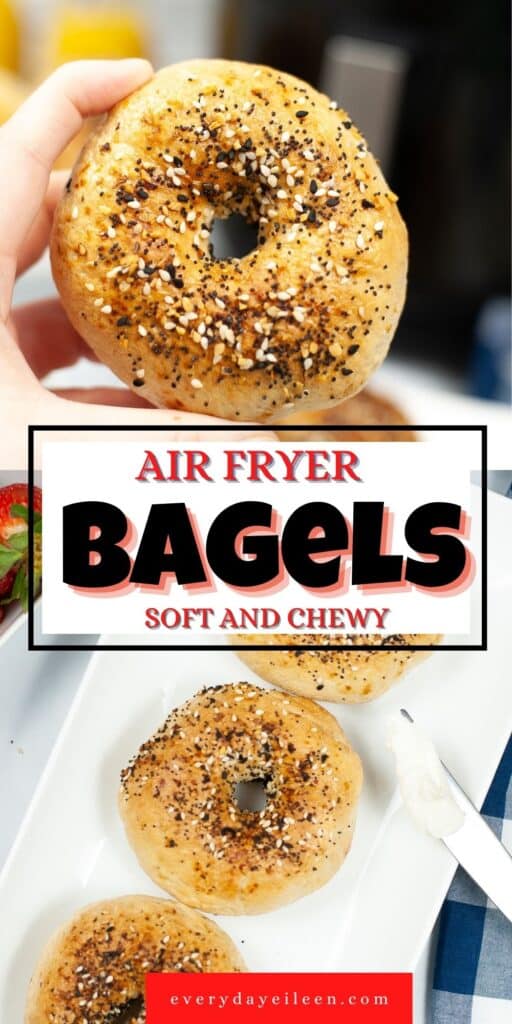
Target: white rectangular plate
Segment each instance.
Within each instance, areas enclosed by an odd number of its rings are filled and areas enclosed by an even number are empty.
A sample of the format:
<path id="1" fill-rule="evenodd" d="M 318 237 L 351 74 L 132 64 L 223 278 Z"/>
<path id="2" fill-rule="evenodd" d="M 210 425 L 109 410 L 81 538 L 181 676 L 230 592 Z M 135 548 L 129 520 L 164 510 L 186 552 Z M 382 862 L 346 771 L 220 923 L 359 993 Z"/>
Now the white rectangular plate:
<path id="1" fill-rule="evenodd" d="M 490 494 L 489 651 L 480 653 L 440 652 L 409 673 L 408 678 L 375 703 L 356 706 L 330 706 L 364 761 L 365 781 L 352 852 L 335 878 L 323 889 L 284 909 L 261 916 L 217 919 L 239 945 L 251 971 L 413 970 L 436 917 L 456 864 L 442 843 L 417 832 L 396 797 L 393 764 L 384 742 L 387 715 L 404 705 L 431 734 L 448 766 L 475 803 L 481 803 L 507 740 L 512 722 L 512 690 L 509 684 L 509 611 L 512 595 L 512 562 L 509 543 L 512 506 L 506 499 Z M 140 744 L 161 723 L 168 710 L 205 685 L 257 679 L 232 653 L 103 652 L 94 655 L 0 880 L 0 1020 L 21 1024 L 28 980 L 40 950 L 53 930 L 83 904 L 123 893 L 159 893 L 140 868 L 125 839 L 115 806 L 119 773 Z"/>

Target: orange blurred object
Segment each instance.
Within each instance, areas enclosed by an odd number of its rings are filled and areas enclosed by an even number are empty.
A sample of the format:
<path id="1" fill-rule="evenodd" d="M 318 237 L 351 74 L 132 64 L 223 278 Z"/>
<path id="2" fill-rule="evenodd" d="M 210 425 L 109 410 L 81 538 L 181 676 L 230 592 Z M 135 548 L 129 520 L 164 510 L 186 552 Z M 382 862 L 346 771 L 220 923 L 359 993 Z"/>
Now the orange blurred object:
<path id="1" fill-rule="evenodd" d="M 0 0 L 0 67 L 6 68 L 10 71 L 17 71 L 19 67 L 19 60 L 20 52 L 18 23 L 14 8 L 10 0 Z"/>
<path id="2" fill-rule="evenodd" d="M 147 56 L 146 34 L 142 20 L 135 9 L 131 9 L 129 3 L 100 2 L 96 0 L 89 2 L 79 2 L 73 0 L 58 4 L 51 20 L 49 32 L 48 58 L 51 68 L 71 60 L 96 58 L 113 59 Z"/>

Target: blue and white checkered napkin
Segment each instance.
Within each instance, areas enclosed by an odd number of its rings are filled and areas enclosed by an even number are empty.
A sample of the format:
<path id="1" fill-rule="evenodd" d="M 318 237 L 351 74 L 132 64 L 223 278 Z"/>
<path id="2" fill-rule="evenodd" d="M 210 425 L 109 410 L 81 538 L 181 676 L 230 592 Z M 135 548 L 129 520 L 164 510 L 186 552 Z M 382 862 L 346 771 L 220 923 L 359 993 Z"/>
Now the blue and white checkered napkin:
<path id="1" fill-rule="evenodd" d="M 458 868 L 441 913 L 439 936 L 434 975 L 431 1024 L 512 1024 L 512 925 L 462 869 Z M 482 809 L 487 822 L 508 849 L 512 852 L 512 737 L 506 749 Z"/>

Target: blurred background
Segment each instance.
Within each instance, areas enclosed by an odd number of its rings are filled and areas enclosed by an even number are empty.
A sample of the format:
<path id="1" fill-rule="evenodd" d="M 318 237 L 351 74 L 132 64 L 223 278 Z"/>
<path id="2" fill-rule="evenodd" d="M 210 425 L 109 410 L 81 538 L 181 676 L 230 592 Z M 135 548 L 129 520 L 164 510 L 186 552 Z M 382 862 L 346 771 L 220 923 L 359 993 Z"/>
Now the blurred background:
<path id="1" fill-rule="evenodd" d="M 368 140 L 399 200 L 410 233 L 411 259 L 408 301 L 386 368 L 388 374 L 420 373 L 422 382 L 495 401 L 510 402 L 509 197 L 509 5 L 503 0 L 432 0 L 429 4 L 413 0 L 125 0 L 0 0 L 0 119 L 7 117 L 30 88 L 60 62 L 83 57 L 149 56 L 157 66 L 187 58 L 221 56 L 269 64 L 302 77 L 327 92 L 347 109 Z M 24 299 L 46 293 L 51 286 L 47 267 L 22 281 L 17 294 Z"/>

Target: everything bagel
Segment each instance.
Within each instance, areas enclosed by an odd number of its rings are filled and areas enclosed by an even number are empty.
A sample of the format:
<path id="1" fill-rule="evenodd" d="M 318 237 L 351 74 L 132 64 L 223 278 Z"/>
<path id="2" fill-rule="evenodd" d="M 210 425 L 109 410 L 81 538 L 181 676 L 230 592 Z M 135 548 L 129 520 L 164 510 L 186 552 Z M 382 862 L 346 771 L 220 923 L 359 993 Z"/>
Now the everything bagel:
<path id="1" fill-rule="evenodd" d="M 127 836 L 141 864 L 155 883 L 189 905 L 218 914 L 258 914 L 291 902 L 323 886 L 340 867 L 350 848 L 362 776 L 361 764 L 334 718 L 313 702 L 243 683 L 207 688 L 171 712 L 163 727 L 143 745 L 122 776 L 119 805 Z M 264 788 L 266 803 L 262 811 L 241 809 L 236 800 L 237 785 L 258 781 Z"/>
<path id="2" fill-rule="evenodd" d="M 441 635 L 401 634 L 386 636 L 367 634 L 338 636 L 331 634 L 296 634 L 292 635 L 274 634 L 246 635 L 236 635 L 236 645 L 273 645 L 281 649 L 257 651 L 238 649 L 237 653 L 241 660 L 262 678 L 292 693 L 322 701 L 341 703 L 359 703 L 373 700 L 385 693 L 410 668 L 429 656 L 429 651 L 408 649 L 406 645 L 431 645 L 433 650 L 441 639 Z M 290 650 L 287 645 L 337 644 L 351 644 L 350 650 Z M 362 643 L 375 645 L 373 650 L 357 650 Z M 393 646 L 393 650 L 379 650 L 379 643 Z"/>
<path id="3" fill-rule="evenodd" d="M 313 409 L 334 405 L 358 391 L 387 354 L 405 298 L 408 238 L 393 195 L 350 117 L 304 82 L 270 68 L 216 59 L 181 63 L 159 71 L 151 81 L 115 107 L 86 143 L 56 214 L 51 247 L 53 273 L 69 319 L 98 355 L 123 381 L 155 405 L 238 419 L 272 420 L 294 408 Z M 258 246 L 242 259 L 215 259 L 209 241 L 214 220 L 235 213 L 258 226 Z"/>
<path id="4" fill-rule="evenodd" d="M 90 905 L 82 910 L 51 939 L 31 980 L 26 1007 L 25 1024 L 83 1024 L 107 1024 L 118 1019 L 135 1024 L 145 1021 L 144 997 L 145 977 L 149 971 L 203 973 L 246 971 L 245 966 L 233 943 L 217 925 L 195 912 L 172 901 L 144 896 L 127 896 Z"/>

